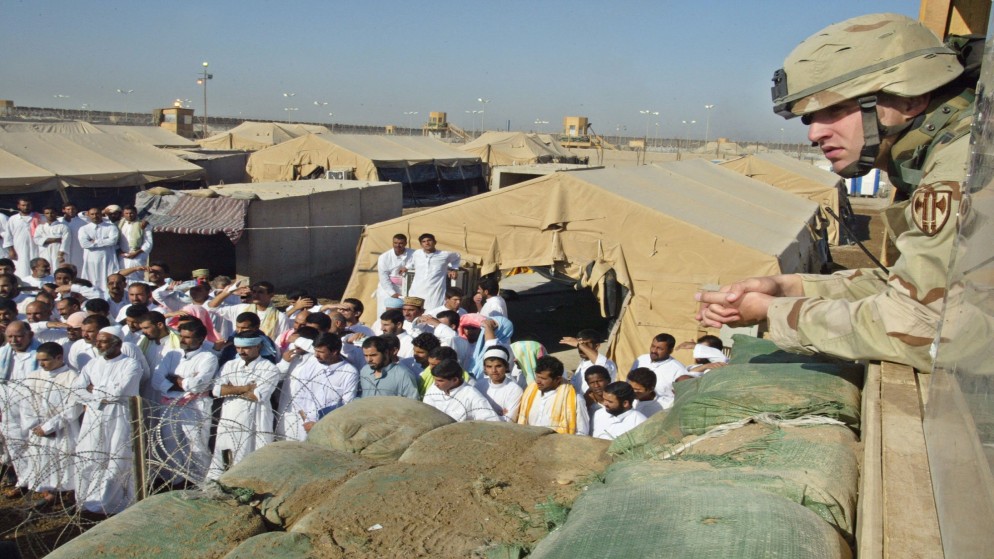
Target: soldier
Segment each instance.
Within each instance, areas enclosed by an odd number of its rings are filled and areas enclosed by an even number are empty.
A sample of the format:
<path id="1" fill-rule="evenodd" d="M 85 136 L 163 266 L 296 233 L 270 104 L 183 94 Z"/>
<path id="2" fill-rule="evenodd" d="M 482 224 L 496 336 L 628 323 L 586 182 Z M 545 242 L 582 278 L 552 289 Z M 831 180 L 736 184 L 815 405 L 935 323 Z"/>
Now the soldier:
<path id="1" fill-rule="evenodd" d="M 831 26 L 806 39 L 785 60 L 784 68 L 774 73 L 774 112 L 788 119 L 799 115 L 809 127 L 808 139 L 821 148 L 836 173 L 844 177 L 861 176 L 874 167 L 887 171 L 898 192 L 896 204 L 889 209 L 901 256 L 887 274 L 877 269 L 850 270 L 829 276 L 795 274 L 747 279 L 695 296 L 702 304 L 697 316 L 704 326 L 751 324 L 767 319 L 771 338 L 780 348 L 799 353 L 824 353 L 843 358 L 888 360 L 927 369 L 931 366 L 929 351 L 939 322 L 967 162 L 970 127 L 974 109 L 974 84 L 961 77 L 963 69 L 955 54 L 921 23 L 896 14 L 876 14 L 854 18 Z"/>

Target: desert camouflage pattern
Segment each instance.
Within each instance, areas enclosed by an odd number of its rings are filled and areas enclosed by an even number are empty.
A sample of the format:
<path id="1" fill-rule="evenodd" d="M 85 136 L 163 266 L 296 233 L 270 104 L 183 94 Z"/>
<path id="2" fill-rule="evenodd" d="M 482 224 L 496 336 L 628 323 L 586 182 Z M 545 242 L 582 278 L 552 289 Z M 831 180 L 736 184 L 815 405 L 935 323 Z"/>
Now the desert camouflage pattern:
<path id="1" fill-rule="evenodd" d="M 856 17 L 830 26 L 808 38 L 792 51 L 784 63 L 788 90 L 785 96 L 774 100 L 774 104 L 790 103 L 790 111 L 797 116 L 806 115 L 849 99 L 880 92 L 904 96 L 914 96 L 934 90 L 958 77 L 963 70 L 954 52 L 921 23 L 899 14 L 882 13 Z"/>
<path id="2" fill-rule="evenodd" d="M 769 309 L 768 318 L 771 340 L 784 349 L 803 354 L 824 353 L 846 359 L 872 359 L 904 363 L 926 371 L 931 370 L 930 350 L 940 321 L 957 226 L 962 185 L 965 180 L 970 138 L 968 133 L 947 141 L 941 132 L 925 158 L 922 180 L 908 201 L 901 203 L 905 226 L 895 242 L 901 254 L 887 276 L 879 269 L 850 270 L 829 276 L 802 275 L 805 297 L 776 299 Z M 969 125 L 970 116 L 948 124 L 947 131 Z"/>

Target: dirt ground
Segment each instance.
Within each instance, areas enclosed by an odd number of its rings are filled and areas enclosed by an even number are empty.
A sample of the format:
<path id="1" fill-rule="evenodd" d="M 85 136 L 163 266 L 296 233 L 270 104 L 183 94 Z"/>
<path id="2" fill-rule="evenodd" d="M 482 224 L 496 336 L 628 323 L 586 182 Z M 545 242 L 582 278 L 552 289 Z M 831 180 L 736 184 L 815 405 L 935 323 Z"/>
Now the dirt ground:
<path id="1" fill-rule="evenodd" d="M 517 337 L 535 339 L 541 342 L 570 368 L 577 363 L 576 351 L 557 344 L 561 337 L 574 335 L 579 329 L 590 328 L 606 331 L 607 322 L 599 318 L 596 300 L 587 292 L 561 290 L 524 292 L 509 296 L 509 313 L 517 317 L 528 316 L 517 321 L 521 326 Z M 30 507 L 29 498 L 10 499 L 0 496 L 0 546 L 7 541 L 15 543 L 24 559 L 42 557 L 58 546 L 92 526 L 93 522 L 60 510 L 39 512 Z M 887 201 L 876 199 L 853 199 L 853 208 L 857 218 L 855 233 L 875 255 L 879 254 L 884 229 L 880 214 Z M 338 301 L 348 280 L 348 274 L 339 273 L 315 278 L 301 286 L 323 302 Z M 832 248 L 833 259 L 840 268 L 870 267 L 874 264 L 857 245 Z M 0 556 L 4 556 L 2 546 Z"/>

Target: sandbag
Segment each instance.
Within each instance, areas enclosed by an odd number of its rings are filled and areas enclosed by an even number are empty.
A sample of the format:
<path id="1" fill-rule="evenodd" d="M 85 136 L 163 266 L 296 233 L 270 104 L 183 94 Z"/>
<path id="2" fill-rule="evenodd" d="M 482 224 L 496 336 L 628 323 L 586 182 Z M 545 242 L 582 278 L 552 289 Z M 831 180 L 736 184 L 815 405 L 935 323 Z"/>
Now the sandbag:
<path id="1" fill-rule="evenodd" d="M 862 368 L 848 361 L 844 361 L 822 354 L 806 355 L 784 351 L 771 341 L 741 334 L 734 334 L 732 338 L 733 344 L 728 364 L 765 363 L 829 363 L 844 364 L 856 368 Z"/>
<path id="2" fill-rule="evenodd" d="M 851 430 L 840 426 L 775 427 L 753 424 L 718 437 L 705 439 L 691 447 L 674 459 L 664 460 L 632 460 L 611 465 L 604 477 L 608 485 L 622 485 L 668 483 L 709 486 L 732 485 L 758 490 L 780 496 L 803 505 L 837 528 L 849 543 L 854 541 L 857 498 L 859 444 Z"/>
<path id="3" fill-rule="evenodd" d="M 774 557 L 781 559 L 851 559 L 851 550 L 837 532 L 814 513 L 800 505 L 765 492 L 734 486 L 685 486 L 673 483 L 603 484 L 590 490 L 578 499 L 563 527 L 553 532 L 536 546 L 528 559 L 609 559 L 616 558 L 747 559 Z"/>
<path id="4" fill-rule="evenodd" d="M 320 538 L 313 539 L 305 534 L 281 532 L 270 532 L 251 537 L 227 554 L 223 559 L 251 559 L 268 558 L 291 559 L 336 559 L 345 557 L 337 547 L 331 542 L 322 542 Z"/>
<path id="5" fill-rule="evenodd" d="M 48 557 L 58 559 L 94 558 L 105 557 L 109 558 L 190 559 L 221 558 L 241 542 L 266 530 L 263 520 L 250 506 L 238 505 L 234 499 L 226 498 L 218 500 L 207 498 L 201 491 L 173 491 L 168 493 L 152 496 L 132 506 L 121 513 L 102 522 L 51 553 Z"/>
<path id="6" fill-rule="evenodd" d="M 807 363 L 803 364 L 752 364 L 730 365 L 712 371 L 702 377 L 677 383 L 676 400 L 668 412 L 655 415 L 639 426 L 614 440 L 609 451 L 613 454 L 657 455 L 678 443 L 684 436 L 701 434 L 716 426 L 737 421 L 763 413 L 773 413 L 788 419 L 809 415 L 823 416 L 842 421 L 855 430 L 859 430 L 862 371 L 844 365 Z"/>
<path id="7" fill-rule="evenodd" d="M 369 398 L 361 398 L 333 411 L 317 422 L 308 434 L 307 442 L 328 448 L 358 454 L 370 460 L 380 463 L 395 461 L 402 455 L 416 438 L 434 429 L 455 422 L 452 418 L 432 407 L 411 399 L 394 396 L 378 396 Z"/>
<path id="8" fill-rule="evenodd" d="M 421 557 L 463 559 L 507 543 L 539 541 L 548 531 L 535 504 L 546 501 L 545 492 L 551 487 L 527 488 L 442 465 L 417 465 L 397 462 L 377 467 L 354 476 L 290 528 L 289 532 L 331 537 L 343 550 L 347 557 L 359 559 L 378 559 L 386 557 Z M 520 502 L 529 502 L 531 510 L 525 510 Z"/>
<path id="9" fill-rule="evenodd" d="M 508 481 L 514 475 L 526 476 L 527 480 L 515 480 L 520 482 L 547 486 L 552 483 L 562 486 L 594 477 L 602 473 L 613 459 L 606 453 L 609 441 L 572 435 L 560 435 L 550 429 L 498 422 L 459 422 L 436 429 L 418 438 L 398 460 L 404 463 L 443 466 Z"/>
<path id="10" fill-rule="evenodd" d="M 296 441 L 282 441 L 267 445 L 252 453 L 221 476 L 219 483 L 230 491 L 244 495 L 243 490 L 250 490 L 256 497 L 252 500 L 259 500 L 258 508 L 268 521 L 284 527 L 291 525 L 298 517 L 327 496 L 330 491 L 355 474 L 371 467 L 370 463 L 357 455 Z"/>

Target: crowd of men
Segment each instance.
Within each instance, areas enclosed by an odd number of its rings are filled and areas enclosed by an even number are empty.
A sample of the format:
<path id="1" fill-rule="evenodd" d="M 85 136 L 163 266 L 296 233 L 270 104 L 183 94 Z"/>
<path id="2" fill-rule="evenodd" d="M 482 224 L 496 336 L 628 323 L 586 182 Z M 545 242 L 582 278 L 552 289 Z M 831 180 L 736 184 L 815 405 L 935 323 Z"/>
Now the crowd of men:
<path id="1" fill-rule="evenodd" d="M 496 279 L 482 278 L 473 299 L 448 284 L 460 263 L 460 255 L 436 250 L 433 235 L 421 235 L 421 250 L 408 250 L 406 236 L 396 235 L 393 249 L 380 258 L 379 312 L 370 325 L 362 323 L 364 305 L 355 298 L 323 306 L 303 290 L 288 293 L 289 307 L 276 308 L 272 283 L 258 280 L 250 285 L 196 269 L 189 281 L 172 281 L 167 263 L 147 260 L 153 238 L 133 207 L 90 208 L 83 224 L 74 205 L 37 217 L 25 199 L 1 230 L 9 258 L 0 258 L 0 324 L 5 340 L 0 350 L 0 432 L 3 436 L 6 496 L 32 495 L 34 507 L 73 503 L 95 517 L 120 512 L 134 501 L 136 493 L 135 440 L 145 441 L 148 474 L 157 488 L 182 487 L 216 479 L 251 452 L 275 440 L 304 440 L 318 419 L 360 397 L 397 396 L 420 400 L 457 420 L 501 421 L 548 427 L 560 433 L 614 438 L 673 403 L 673 382 L 699 374 L 671 358 L 676 341 L 661 333 L 631 368 L 627 382 L 618 381 L 617 366 L 598 351 L 599 333 L 587 330 L 561 341 L 577 348 L 582 362 L 572 375 L 536 341 L 512 341 L 513 327 Z M 696 345 L 718 344 L 716 367 L 723 359 L 717 338 Z"/>

